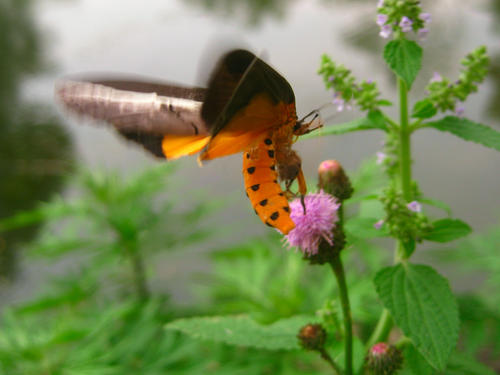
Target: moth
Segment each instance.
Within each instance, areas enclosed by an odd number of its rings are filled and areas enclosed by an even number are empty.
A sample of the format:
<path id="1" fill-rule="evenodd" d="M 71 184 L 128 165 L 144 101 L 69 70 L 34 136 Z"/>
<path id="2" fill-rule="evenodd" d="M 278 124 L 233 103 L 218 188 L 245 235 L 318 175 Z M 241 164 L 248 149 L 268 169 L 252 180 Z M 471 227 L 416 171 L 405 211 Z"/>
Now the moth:
<path id="1" fill-rule="evenodd" d="M 237 153 L 243 153 L 243 175 L 246 194 L 261 221 L 285 234 L 296 226 L 290 217 L 289 198 L 294 195 L 290 190 L 292 183 L 297 179 L 299 195 L 306 194 L 306 184 L 299 155 L 291 148 L 297 137 L 320 126 L 312 127 L 318 115 L 314 111 L 299 121 L 296 112 L 294 93 L 289 83 L 269 65 L 249 51 L 238 49 L 229 52 L 222 56 L 213 71 L 206 88 L 154 83 L 138 80 L 62 80 L 56 86 L 56 97 L 64 107 L 75 113 L 111 124 L 122 136 L 141 145 L 155 156 L 169 160 L 198 153 L 198 161 L 201 162 Z M 314 114 L 312 121 L 304 121 Z M 284 191 L 279 183 L 284 183 Z"/>

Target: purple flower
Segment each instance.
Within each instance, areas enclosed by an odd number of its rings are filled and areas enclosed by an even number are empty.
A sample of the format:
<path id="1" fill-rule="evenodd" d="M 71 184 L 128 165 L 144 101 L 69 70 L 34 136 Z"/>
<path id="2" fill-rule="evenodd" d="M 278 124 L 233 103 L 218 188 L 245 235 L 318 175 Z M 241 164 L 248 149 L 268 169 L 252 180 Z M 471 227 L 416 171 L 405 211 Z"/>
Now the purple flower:
<path id="1" fill-rule="evenodd" d="M 381 165 L 383 162 L 387 157 L 387 155 L 385 153 L 381 152 L 376 152 L 376 158 L 377 156 L 376 163 L 377 165 Z"/>
<path id="2" fill-rule="evenodd" d="M 385 14 L 378 14 L 377 17 L 377 22 L 376 20 L 377 25 L 381 27 L 384 26 L 388 19 L 388 16 Z"/>
<path id="3" fill-rule="evenodd" d="M 409 203 L 408 202 L 407 207 L 408 209 L 413 212 L 421 212 L 422 207 L 420 203 L 417 201 L 413 201 Z"/>
<path id="4" fill-rule="evenodd" d="M 338 219 L 337 211 L 340 205 L 334 197 L 321 191 L 319 193 L 309 194 L 304 197 L 304 201 L 306 209 L 306 213 L 304 216 L 304 210 L 300 199 L 296 199 L 290 203 L 291 212 L 290 216 L 296 226 L 285 237 L 285 241 L 289 247 L 298 247 L 306 255 L 312 255 L 317 254 L 320 241 L 324 238 L 331 246 L 334 240 L 332 231 Z"/>
<path id="5" fill-rule="evenodd" d="M 380 36 L 386 39 L 390 37 L 392 33 L 392 26 L 390 25 L 384 25 L 381 27 L 381 31 L 379 33 Z"/>
<path id="6" fill-rule="evenodd" d="M 432 18 L 430 13 L 421 13 L 419 16 L 419 17 L 424 23 L 426 25 L 431 22 Z"/>
<path id="7" fill-rule="evenodd" d="M 378 230 L 380 230 L 385 221 L 382 219 L 380 220 L 375 223 L 374 224 L 374 228 Z"/>
<path id="8" fill-rule="evenodd" d="M 329 82 L 333 82 L 335 79 L 335 77 L 333 76 L 331 76 L 328 78 Z"/>
<path id="9" fill-rule="evenodd" d="M 334 98 L 332 101 L 333 104 L 337 106 L 337 111 L 341 112 L 342 111 L 343 111 L 345 103 L 344 99 L 340 96 L 340 93 L 336 93 L 334 94 Z"/>
<path id="10" fill-rule="evenodd" d="M 429 29 L 425 28 L 423 28 L 418 30 L 418 36 L 419 40 L 424 41 L 426 38 L 429 31 Z"/>
<path id="11" fill-rule="evenodd" d="M 436 72 L 434 72 L 432 77 L 430 81 L 431 83 L 436 82 L 441 82 L 442 80 L 442 78 L 440 74 Z"/>
<path id="12" fill-rule="evenodd" d="M 461 117 L 463 116 L 465 109 L 462 105 L 457 105 L 455 109 L 455 112 L 456 116 Z"/>
<path id="13" fill-rule="evenodd" d="M 413 24 L 412 20 L 405 16 L 403 16 L 399 24 L 400 27 L 403 32 L 410 32 L 412 29 L 412 24 Z"/>

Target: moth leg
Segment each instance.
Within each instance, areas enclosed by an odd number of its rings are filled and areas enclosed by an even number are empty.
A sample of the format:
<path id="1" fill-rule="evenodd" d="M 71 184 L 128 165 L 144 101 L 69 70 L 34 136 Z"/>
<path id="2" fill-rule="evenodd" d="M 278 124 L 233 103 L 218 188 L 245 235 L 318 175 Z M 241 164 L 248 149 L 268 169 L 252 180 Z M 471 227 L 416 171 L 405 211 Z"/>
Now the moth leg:
<path id="1" fill-rule="evenodd" d="M 303 213 L 305 216 L 306 212 L 306 209 L 304 197 L 307 192 L 307 186 L 304 175 L 302 169 L 300 169 L 299 174 L 298 172 L 297 179 L 299 188 L 299 192 L 301 196 L 301 202 L 303 209 Z"/>

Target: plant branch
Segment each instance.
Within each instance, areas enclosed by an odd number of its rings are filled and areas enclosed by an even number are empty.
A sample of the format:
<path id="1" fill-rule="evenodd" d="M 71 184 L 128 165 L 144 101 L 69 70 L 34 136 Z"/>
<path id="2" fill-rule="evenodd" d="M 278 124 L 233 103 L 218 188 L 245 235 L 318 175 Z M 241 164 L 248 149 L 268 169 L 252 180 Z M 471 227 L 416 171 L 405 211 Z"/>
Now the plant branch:
<path id="1" fill-rule="evenodd" d="M 352 328 L 352 319 L 347 287 L 344 270 L 339 254 L 330 263 L 338 283 L 343 314 L 345 342 L 345 375 L 352 375 L 352 344 L 353 339 Z"/>

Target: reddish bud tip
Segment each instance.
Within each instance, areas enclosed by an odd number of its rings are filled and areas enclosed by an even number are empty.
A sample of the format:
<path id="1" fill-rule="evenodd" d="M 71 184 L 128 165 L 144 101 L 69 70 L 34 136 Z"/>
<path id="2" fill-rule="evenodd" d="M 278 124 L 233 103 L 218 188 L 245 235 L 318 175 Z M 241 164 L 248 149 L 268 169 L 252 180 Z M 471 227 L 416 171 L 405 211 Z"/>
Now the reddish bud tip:
<path id="1" fill-rule="evenodd" d="M 353 190 L 350 181 L 339 162 L 335 160 L 324 160 L 320 165 L 318 169 L 319 179 L 319 188 L 332 195 L 342 201 L 351 197 Z"/>
<path id="2" fill-rule="evenodd" d="M 301 328 L 297 336 L 302 347 L 307 350 L 322 350 L 325 344 L 327 336 L 326 330 L 319 324 L 307 324 Z"/>

